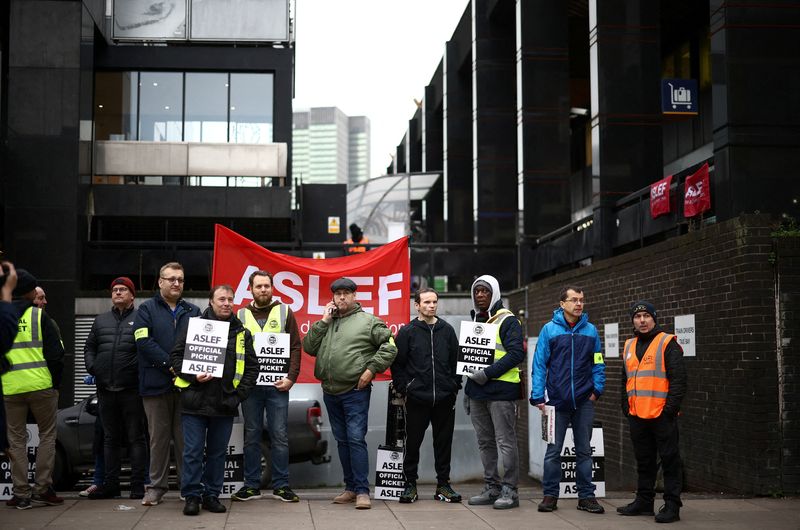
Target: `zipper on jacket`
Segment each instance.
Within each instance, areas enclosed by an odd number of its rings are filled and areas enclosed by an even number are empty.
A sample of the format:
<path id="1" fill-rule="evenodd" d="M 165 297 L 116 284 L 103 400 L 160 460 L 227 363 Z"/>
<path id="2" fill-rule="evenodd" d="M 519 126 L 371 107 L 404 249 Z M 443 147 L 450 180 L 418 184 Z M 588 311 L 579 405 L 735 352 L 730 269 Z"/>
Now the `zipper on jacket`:
<path id="1" fill-rule="evenodd" d="M 573 405 L 573 409 L 577 409 L 575 398 L 574 379 L 574 337 L 575 333 L 574 328 L 571 331 L 571 371 L 570 375 L 571 387 L 571 392 Z"/>
<path id="2" fill-rule="evenodd" d="M 434 341 L 433 334 L 434 336 L 434 328 L 431 326 L 429 326 L 430 330 L 431 357 L 432 365 L 432 372 L 433 376 L 432 380 L 433 394 L 433 403 L 435 406 L 435 400 L 436 394 L 435 387 L 436 383 L 435 366 Z"/>

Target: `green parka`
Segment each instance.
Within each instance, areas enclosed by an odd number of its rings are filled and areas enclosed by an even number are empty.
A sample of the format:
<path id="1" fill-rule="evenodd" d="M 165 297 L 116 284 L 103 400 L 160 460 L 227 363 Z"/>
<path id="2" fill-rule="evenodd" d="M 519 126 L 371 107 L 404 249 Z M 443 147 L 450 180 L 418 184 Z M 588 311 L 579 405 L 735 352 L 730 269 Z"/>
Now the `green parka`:
<path id="1" fill-rule="evenodd" d="M 365 312 L 357 302 L 351 311 L 343 315 L 334 315 L 329 325 L 322 320 L 315 322 L 303 340 L 303 350 L 310 355 L 316 357 L 315 370 L 315 377 L 321 381 L 323 391 L 330 394 L 341 394 L 353 389 L 366 368 L 376 374 L 383 372 L 391 365 L 397 353 L 397 349 L 391 332 L 384 321 Z"/>

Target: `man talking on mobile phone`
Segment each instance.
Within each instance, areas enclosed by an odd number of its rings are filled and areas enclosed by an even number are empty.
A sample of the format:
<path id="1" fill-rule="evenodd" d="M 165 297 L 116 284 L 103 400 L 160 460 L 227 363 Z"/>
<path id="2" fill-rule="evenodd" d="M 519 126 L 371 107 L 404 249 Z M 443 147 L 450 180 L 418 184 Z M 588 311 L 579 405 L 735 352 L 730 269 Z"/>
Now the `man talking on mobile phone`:
<path id="1" fill-rule="evenodd" d="M 303 341 L 303 348 L 308 354 L 316 357 L 315 377 L 321 381 L 326 405 L 344 474 L 345 491 L 334 498 L 334 503 L 345 504 L 355 501 L 357 509 L 367 509 L 371 507 L 368 482 L 369 462 L 366 440 L 371 383 L 376 374 L 383 372 L 392 364 L 397 352 L 392 334 L 384 321 L 364 311 L 356 300 L 357 284 L 348 278 L 339 278 L 332 283 L 333 300 L 326 305 L 322 319 L 313 324 Z"/>

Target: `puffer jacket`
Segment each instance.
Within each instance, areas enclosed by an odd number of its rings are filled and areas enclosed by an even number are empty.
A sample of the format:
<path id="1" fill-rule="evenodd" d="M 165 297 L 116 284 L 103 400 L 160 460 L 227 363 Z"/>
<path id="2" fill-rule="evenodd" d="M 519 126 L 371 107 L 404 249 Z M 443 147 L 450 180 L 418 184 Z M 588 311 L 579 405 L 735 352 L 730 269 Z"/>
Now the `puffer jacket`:
<path id="1" fill-rule="evenodd" d="M 461 377 L 456 375 L 456 367 L 458 352 L 458 339 L 452 326 L 440 318 L 436 322 L 432 327 L 422 320 L 416 318 L 399 330 L 396 339 L 397 355 L 391 369 L 394 387 L 410 399 L 431 405 L 453 397 L 458 391 L 461 385 Z"/>
<path id="2" fill-rule="evenodd" d="M 176 342 L 177 333 L 181 326 L 188 325 L 188 318 L 200 316 L 200 308 L 182 299 L 178 301 L 174 314 L 160 294 L 156 293 L 153 297 L 147 300 L 139 306 L 134 326 L 139 363 L 139 393 L 143 396 L 155 396 L 175 391 L 173 376 L 170 372 L 170 354 Z"/>
<path id="3" fill-rule="evenodd" d="M 190 384 L 181 390 L 181 404 L 184 413 L 206 416 L 238 416 L 238 407 L 240 402 L 245 400 L 256 381 L 258 373 L 258 362 L 254 352 L 252 335 L 234 314 L 227 320 L 230 324 L 222 378 L 214 378 L 203 383 L 197 382 L 196 375 L 181 372 L 188 327 L 188 318 L 178 331 L 178 339 L 170 356 L 172 370 Z M 243 375 L 238 386 L 234 388 L 233 383 L 235 373 L 237 337 L 240 332 L 245 334 L 245 363 Z M 210 320 L 220 320 L 209 306 L 200 317 Z"/>
<path id="4" fill-rule="evenodd" d="M 335 314 L 330 325 L 322 320 L 315 322 L 303 340 L 303 349 L 310 355 L 316 357 L 314 376 L 321 381 L 323 391 L 330 394 L 340 394 L 353 390 L 361 376 L 367 368 L 374 374 L 382 373 L 390 366 L 398 352 L 392 335 L 385 321 L 365 312 L 357 302 L 354 308 L 342 315 Z"/>
<path id="5" fill-rule="evenodd" d="M 120 312 L 117 308 L 97 316 L 94 321 L 84 347 L 84 359 L 86 368 L 89 374 L 95 376 L 97 387 L 113 390 L 138 389 L 138 360 L 134 334 L 134 322 L 137 311 L 132 306 Z"/>

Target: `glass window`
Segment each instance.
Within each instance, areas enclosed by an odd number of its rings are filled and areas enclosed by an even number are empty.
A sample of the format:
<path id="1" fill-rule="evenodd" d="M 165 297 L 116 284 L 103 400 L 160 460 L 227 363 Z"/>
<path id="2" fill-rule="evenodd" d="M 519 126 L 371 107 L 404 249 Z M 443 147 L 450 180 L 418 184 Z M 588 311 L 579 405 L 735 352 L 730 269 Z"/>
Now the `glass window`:
<path id="1" fill-rule="evenodd" d="M 228 73 L 186 73 L 186 88 L 184 134 L 184 141 L 193 142 L 211 142 L 224 143 L 228 141 L 227 112 L 228 88 Z"/>
<path id="2" fill-rule="evenodd" d="M 182 141 L 182 121 L 183 77 L 182 73 L 168 72 L 141 72 L 139 85 L 140 91 L 140 102 L 139 141 Z"/>
<path id="3" fill-rule="evenodd" d="M 263 144 L 272 142 L 273 114 L 273 74 L 230 74 L 230 129 L 229 142 L 234 143 L 246 143 Z"/>
<path id="4" fill-rule="evenodd" d="M 136 140 L 137 92 L 138 72 L 133 72 L 96 73 L 95 82 L 95 140 Z"/>
<path id="5" fill-rule="evenodd" d="M 288 2 L 284 0 L 191 0 L 191 39 L 284 41 L 288 39 Z"/>

